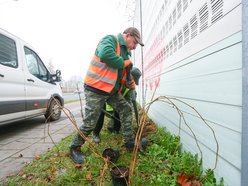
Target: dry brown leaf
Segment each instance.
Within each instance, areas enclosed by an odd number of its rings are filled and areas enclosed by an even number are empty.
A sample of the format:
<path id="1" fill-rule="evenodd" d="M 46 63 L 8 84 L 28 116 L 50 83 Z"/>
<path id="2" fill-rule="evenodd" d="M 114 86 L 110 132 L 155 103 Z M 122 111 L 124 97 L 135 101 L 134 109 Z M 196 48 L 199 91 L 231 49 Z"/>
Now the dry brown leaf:
<path id="1" fill-rule="evenodd" d="M 23 165 L 26 166 L 30 164 L 30 162 L 24 162 Z"/>
<path id="2" fill-rule="evenodd" d="M 57 170 L 53 172 L 54 175 L 58 175 L 59 174 L 59 170 Z"/>
<path id="3" fill-rule="evenodd" d="M 38 155 L 34 158 L 37 160 L 41 159 L 40 158 L 40 156 Z"/>
<path id="4" fill-rule="evenodd" d="M 181 174 L 179 174 L 177 178 L 178 183 L 182 186 L 199 186 L 201 185 L 201 181 L 199 180 L 194 179 L 192 176 L 187 175 L 183 173 Z"/>
<path id="5" fill-rule="evenodd" d="M 197 180 L 193 180 L 192 182 L 192 186 L 200 186 L 201 185 L 201 181 Z"/>
<path id="6" fill-rule="evenodd" d="M 165 174 L 169 175 L 172 174 L 170 170 L 164 170 Z"/>
<path id="7" fill-rule="evenodd" d="M 91 173 L 87 173 L 86 175 L 86 179 L 90 181 L 93 180 L 93 175 Z"/>
<path id="8" fill-rule="evenodd" d="M 27 172 L 25 170 L 21 170 L 18 174 L 18 176 L 21 176 Z"/>
<path id="9" fill-rule="evenodd" d="M 145 173 L 144 174 L 140 174 L 140 177 L 145 178 L 147 178 L 149 175 Z"/>
<path id="10" fill-rule="evenodd" d="M 29 174 L 27 177 L 28 180 L 32 180 L 34 177 L 34 175 L 33 174 Z"/>
<path id="11" fill-rule="evenodd" d="M 75 164 L 76 169 L 77 168 L 81 168 L 82 166 L 82 164 Z"/>
<path id="12" fill-rule="evenodd" d="M 189 181 L 190 177 L 189 175 L 183 174 L 179 174 L 177 177 L 177 182 L 182 186 L 191 186 L 191 181 Z"/>

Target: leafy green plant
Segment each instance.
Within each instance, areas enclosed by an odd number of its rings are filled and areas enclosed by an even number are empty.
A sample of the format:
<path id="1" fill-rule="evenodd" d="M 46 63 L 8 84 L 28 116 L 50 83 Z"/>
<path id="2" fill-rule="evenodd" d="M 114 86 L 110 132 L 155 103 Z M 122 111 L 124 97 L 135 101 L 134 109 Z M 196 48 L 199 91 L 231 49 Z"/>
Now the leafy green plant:
<path id="1" fill-rule="evenodd" d="M 181 151 L 180 141 L 179 137 L 172 135 L 163 128 L 159 128 L 147 137 L 149 140 L 149 145 L 144 153 L 138 153 L 138 157 L 134 172 L 135 174 L 131 177 L 132 185 L 144 185 L 178 186 L 178 176 L 184 174 L 196 180 L 204 186 L 223 186 L 224 182 L 222 178 L 219 183 L 218 183 L 212 170 L 202 171 L 202 162 L 198 159 L 198 155 L 193 155 L 188 152 Z M 39 186 L 48 185 L 100 185 L 100 179 L 104 165 L 104 161 L 96 152 L 92 152 L 87 143 L 81 148 L 86 157 L 86 163 L 79 165 L 74 164 L 69 157 L 69 151 L 68 147 L 73 136 L 72 134 L 61 141 L 57 146 L 46 153 L 36 157 L 34 161 L 27 166 L 17 175 L 0 182 L 0 185 L 8 185 L 12 186 L 23 185 L 35 185 Z M 102 142 L 94 146 L 100 153 L 109 147 L 113 147 L 119 150 L 121 155 L 116 163 L 118 165 L 129 166 L 132 159 L 132 153 L 126 151 L 123 145 L 122 139 L 120 135 L 109 134 L 105 128 L 104 128 L 101 134 Z M 107 186 L 111 186 L 112 182 L 109 171 L 108 169 L 104 172 L 102 185 Z M 113 164 L 109 164 L 108 168 L 113 167 Z"/>

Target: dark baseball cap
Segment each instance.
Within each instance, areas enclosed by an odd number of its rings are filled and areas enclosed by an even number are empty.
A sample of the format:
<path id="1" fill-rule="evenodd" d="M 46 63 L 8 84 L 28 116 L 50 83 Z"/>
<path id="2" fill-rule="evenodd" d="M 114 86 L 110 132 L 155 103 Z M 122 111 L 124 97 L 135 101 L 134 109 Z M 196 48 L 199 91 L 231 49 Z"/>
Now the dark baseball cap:
<path id="1" fill-rule="evenodd" d="M 142 46 L 144 46 L 144 44 L 141 38 L 141 35 L 137 28 L 133 27 L 130 27 L 128 28 L 122 33 L 126 34 L 130 34 L 130 35 L 135 37 L 136 41 Z"/>
<path id="2" fill-rule="evenodd" d="M 134 79 L 136 85 L 138 85 L 139 81 L 139 77 L 140 78 L 142 74 L 140 70 L 136 67 L 133 67 L 131 71 L 132 72 L 130 72 Z"/>

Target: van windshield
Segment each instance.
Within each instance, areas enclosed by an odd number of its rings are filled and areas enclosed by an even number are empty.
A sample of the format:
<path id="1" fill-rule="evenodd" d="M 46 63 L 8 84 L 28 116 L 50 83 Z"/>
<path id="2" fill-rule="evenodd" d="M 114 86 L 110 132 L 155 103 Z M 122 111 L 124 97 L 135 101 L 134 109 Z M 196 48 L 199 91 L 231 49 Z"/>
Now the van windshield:
<path id="1" fill-rule="evenodd" d="M 30 49 L 26 47 L 25 48 L 25 53 L 26 61 L 28 68 L 28 69 L 31 74 L 44 81 L 48 81 L 48 71 L 45 66 L 42 62 L 37 54 Z"/>

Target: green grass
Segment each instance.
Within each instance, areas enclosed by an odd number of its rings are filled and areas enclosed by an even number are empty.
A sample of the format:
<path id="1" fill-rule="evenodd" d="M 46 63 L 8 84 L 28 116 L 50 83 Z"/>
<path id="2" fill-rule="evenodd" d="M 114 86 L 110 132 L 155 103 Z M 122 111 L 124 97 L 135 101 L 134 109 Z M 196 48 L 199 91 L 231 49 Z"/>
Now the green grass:
<path id="1" fill-rule="evenodd" d="M 72 103 L 75 102 L 79 102 L 79 100 L 67 100 L 63 103 L 66 104 Z"/>
<path id="2" fill-rule="evenodd" d="M 132 185 L 138 185 L 175 186 L 179 185 L 177 181 L 177 176 L 182 173 L 189 175 L 196 180 L 204 179 L 203 186 L 218 186 L 224 185 L 223 180 L 219 182 L 216 181 L 213 171 L 209 170 L 205 172 L 202 170 L 201 161 L 199 161 L 197 155 L 193 155 L 188 152 L 182 152 L 179 145 L 179 138 L 160 128 L 155 131 L 147 137 L 149 140 L 149 145 L 144 153 L 138 153 L 137 163 L 136 163 L 134 175 L 131 179 L 132 181 Z M 89 145 L 87 143 L 81 147 L 86 159 L 86 163 L 82 164 L 81 166 L 75 165 L 69 157 L 69 145 L 74 135 L 70 135 L 62 140 L 57 146 L 56 148 L 51 149 L 51 151 L 39 156 L 31 163 L 22 170 L 18 175 L 8 178 L 0 183 L 0 185 L 7 185 L 11 186 L 20 185 L 34 186 L 53 185 L 78 185 L 100 185 L 100 172 L 103 170 L 104 160 L 89 149 Z M 117 134 L 111 134 L 104 128 L 101 134 L 101 143 L 95 146 L 101 154 L 103 150 L 109 147 L 117 148 L 120 152 L 121 156 L 115 164 L 120 165 L 129 166 L 132 159 L 132 153 L 127 152 L 123 146 L 123 144 L 121 136 Z M 108 169 L 104 174 L 103 185 L 106 186 L 111 186 L 112 182 L 109 171 Z M 114 167 L 110 163 L 109 168 Z"/>

